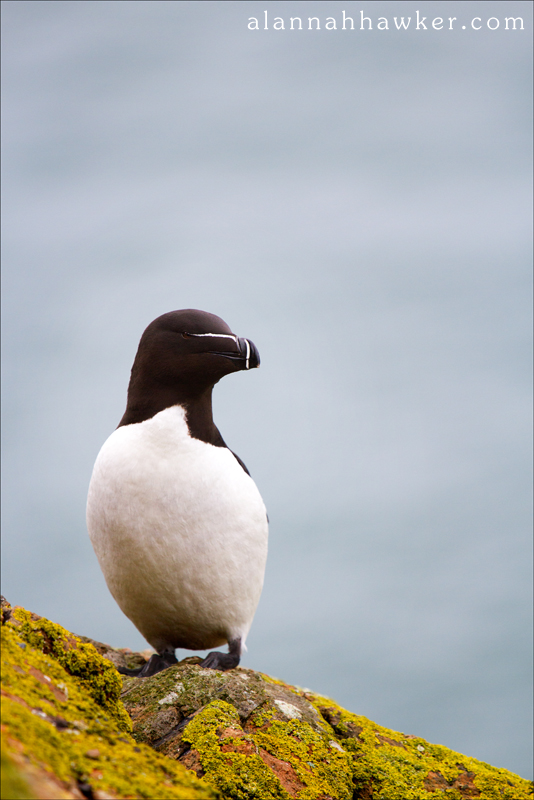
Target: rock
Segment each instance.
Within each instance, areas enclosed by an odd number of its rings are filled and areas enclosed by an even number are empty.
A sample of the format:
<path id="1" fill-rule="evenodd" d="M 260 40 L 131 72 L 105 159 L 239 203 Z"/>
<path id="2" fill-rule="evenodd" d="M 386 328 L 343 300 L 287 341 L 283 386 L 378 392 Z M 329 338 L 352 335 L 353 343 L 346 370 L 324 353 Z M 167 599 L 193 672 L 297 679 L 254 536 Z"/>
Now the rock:
<path id="1" fill-rule="evenodd" d="M 251 670 L 238 669 L 223 672 L 201 669 L 191 658 L 149 679 L 126 678 L 122 699 L 133 721 L 135 738 L 150 745 L 157 751 L 177 760 L 221 790 L 224 797 L 268 798 L 307 797 L 353 798 L 352 757 L 334 740 L 332 730 L 309 700 L 288 686 Z"/>
<path id="2" fill-rule="evenodd" d="M 172 798 L 184 800 L 215 800 L 217 793 L 179 763 L 159 754 L 147 745 L 137 743 L 131 735 L 131 722 L 120 699 L 122 682 L 112 663 L 100 655 L 93 645 L 75 636 L 58 625 L 20 608 L 12 608 L 3 600 L 2 613 L 2 799 L 30 798 L 60 800 L 67 798 L 106 800 L 125 798 Z"/>
<path id="3" fill-rule="evenodd" d="M 150 653 L 137 654 L 77 636 L 48 621 L 7 604 L 3 610 L 3 634 L 7 643 L 3 658 L 3 692 L 7 708 L 5 723 L 7 793 L 2 792 L 2 798 L 129 798 L 215 798 L 234 800 L 412 800 L 478 798 L 482 800 L 528 800 L 532 784 L 505 770 L 496 768 L 411 735 L 389 730 L 342 708 L 330 699 L 241 667 L 224 673 L 200 668 L 198 657 L 191 657 L 154 676 L 143 679 L 119 676 L 111 662 L 130 666 L 144 662 Z"/>
<path id="4" fill-rule="evenodd" d="M 417 737 L 392 731 L 339 707 L 334 701 L 249 670 L 238 668 L 225 673 L 201 669 L 193 658 L 186 660 L 148 679 L 125 678 L 122 699 L 132 719 L 134 737 L 184 765 L 220 790 L 225 798 L 303 798 L 346 800 L 416 800 L 425 798 L 498 800 L 518 800 L 529 797 L 530 783 L 504 770 L 498 769 Z"/>
<path id="5" fill-rule="evenodd" d="M 87 637 L 75 634 L 78 639 L 84 643 L 92 644 L 100 655 L 109 660 L 113 663 L 115 667 L 124 667 L 130 669 L 135 669 L 143 665 L 147 662 L 154 651 L 152 649 L 148 649 L 140 653 L 136 652 L 132 652 L 129 648 L 115 648 L 107 644 L 96 641 Z"/>

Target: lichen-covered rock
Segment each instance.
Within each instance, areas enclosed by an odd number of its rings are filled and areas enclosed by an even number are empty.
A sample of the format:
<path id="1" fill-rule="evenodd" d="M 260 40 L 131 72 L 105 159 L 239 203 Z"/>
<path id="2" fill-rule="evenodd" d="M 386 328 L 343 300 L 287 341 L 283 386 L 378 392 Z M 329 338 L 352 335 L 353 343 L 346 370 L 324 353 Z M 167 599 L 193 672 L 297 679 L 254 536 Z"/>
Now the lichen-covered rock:
<path id="1" fill-rule="evenodd" d="M 261 800 L 297 798 L 301 800 L 413 800 L 478 798 L 482 800 L 527 800 L 531 795 L 531 784 L 506 770 L 498 769 L 417 737 L 392 731 L 339 707 L 334 701 L 275 680 L 259 673 L 239 668 L 225 673 L 201 669 L 194 657 L 148 679 L 124 678 L 123 701 L 132 719 L 135 738 L 185 765 L 221 791 L 224 798 L 239 800 Z"/>
<path id="2" fill-rule="evenodd" d="M 100 656 L 92 645 L 82 642 L 63 628 L 22 609 L 3 604 L 2 649 L 2 799 L 33 798 L 59 800 L 66 798 L 105 800 L 109 798 L 173 798 L 185 800 L 216 798 L 217 793 L 180 764 L 164 757 L 148 746 L 136 743 L 130 735 L 131 723 L 120 700 L 122 682 L 111 662 Z"/>
<path id="3" fill-rule="evenodd" d="M 134 652 L 127 648 L 116 648 L 112 646 L 75 633 L 76 638 L 83 643 L 91 644 L 97 651 L 101 655 L 112 662 L 115 667 L 125 667 L 129 669 L 134 669 L 144 666 L 154 652 L 155 651 L 150 648 L 142 652 Z"/>
<path id="4" fill-rule="evenodd" d="M 22 775 L 7 753 L 7 749 L 2 740 L 1 761 L 1 782 L 0 797 L 12 800 L 25 800 L 34 796 L 31 791 L 27 782 Z"/>
<path id="5" fill-rule="evenodd" d="M 201 668 L 195 656 L 147 679 L 120 677 L 113 664 L 132 666 L 144 663 L 149 653 L 138 654 L 73 635 L 54 623 L 6 604 L 3 613 L 2 697 L 3 707 L 2 796 L 3 800 L 81 798 L 145 798 L 149 800 L 212 798 L 222 800 L 381 800 L 526 800 L 532 797 L 532 784 L 503 769 L 499 769 L 413 736 L 392 731 L 339 707 L 334 701 L 250 670 L 238 668 L 225 673 Z"/>
<path id="6" fill-rule="evenodd" d="M 123 700 L 132 718 L 136 738 L 182 763 L 219 789 L 225 798 L 258 799 L 299 797 L 303 800 L 326 798 L 349 800 L 353 797 L 352 758 L 337 741 L 330 726 L 308 700 L 290 687 L 251 670 L 237 669 L 224 673 L 200 668 L 193 658 L 183 662 L 149 679 L 126 679 Z"/>
<path id="7" fill-rule="evenodd" d="M 427 800 L 431 798 L 443 800 L 461 800 L 466 797 L 481 800 L 525 800 L 532 797 L 533 784 L 504 769 L 499 769 L 441 746 L 431 744 L 422 738 L 393 731 L 343 709 L 329 699 L 305 691 L 304 695 L 331 725 L 337 739 L 352 756 L 354 769 L 355 798 L 393 800 Z"/>

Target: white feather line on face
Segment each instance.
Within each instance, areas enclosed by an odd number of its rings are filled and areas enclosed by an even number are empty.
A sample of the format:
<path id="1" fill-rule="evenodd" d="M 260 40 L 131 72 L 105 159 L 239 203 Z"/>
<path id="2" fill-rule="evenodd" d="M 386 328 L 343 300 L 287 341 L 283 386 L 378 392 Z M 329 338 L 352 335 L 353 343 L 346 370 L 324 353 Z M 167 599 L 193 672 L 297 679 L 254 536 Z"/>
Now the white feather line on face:
<path id="1" fill-rule="evenodd" d="M 187 335 L 195 338 L 200 337 L 226 338 L 233 339 L 237 344 L 238 338 L 236 335 L 228 334 L 204 333 L 188 333 Z"/>
<path id="2" fill-rule="evenodd" d="M 96 461 L 89 492 L 87 517 L 90 536 L 111 592 L 124 612 L 156 648 L 163 643 L 200 649 L 216 646 L 229 638 L 246 638 L 261 591 L 267 550 L 267 527 L 265 507 L 254 483 L 227 448 L 218 448 L 190 437 L 182 407 L 166 409 L 149 420 L 117 429 L 105 443 Z"/>

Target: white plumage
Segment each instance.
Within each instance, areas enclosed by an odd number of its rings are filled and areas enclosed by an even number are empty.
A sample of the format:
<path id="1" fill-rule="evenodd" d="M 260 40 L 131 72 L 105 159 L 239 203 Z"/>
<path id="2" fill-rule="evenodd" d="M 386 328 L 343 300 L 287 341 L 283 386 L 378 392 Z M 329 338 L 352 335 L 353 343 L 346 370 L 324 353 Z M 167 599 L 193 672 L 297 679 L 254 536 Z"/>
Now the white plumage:
<path id="1" fill-rule="evenodd" d="M 218 447 L 190 436 L 183 407 L 174 405 L 139 423 L 124 425 L 115 430 L 102 447 L 95 464 L 88 494 L 87 521 L 90 537 L 109 588 L 120 607 L 158 652 L 168 648 L 207 649 L 241 637 L 243 644 L 249 630 L 261 592 L 266 561 L 268 528 L 265 506 L 254 482 L 226 447 Z"/>

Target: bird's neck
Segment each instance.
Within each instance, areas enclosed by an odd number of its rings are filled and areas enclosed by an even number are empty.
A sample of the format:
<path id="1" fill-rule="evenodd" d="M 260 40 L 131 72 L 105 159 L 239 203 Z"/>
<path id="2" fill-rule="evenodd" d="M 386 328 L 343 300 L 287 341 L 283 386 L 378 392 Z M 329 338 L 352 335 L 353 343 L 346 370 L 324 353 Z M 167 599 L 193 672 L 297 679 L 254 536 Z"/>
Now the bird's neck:
<path id="1" fill-rule="evenodd" d="M 201 395 L 183 403 L 182 405 L 185 409 L 186 415 L 186 420 L 189 430 L 191 436 L 207 443 L 221 447 L 227 447 L 213 420 L 212 407 L 212 386 L 211 388 Z"/>
<path id="2" fill-rule="evenodd" d="M 187 426 L 192 437 L 221 448 L 226 446 L 213 420 L 212 405 L 212 386 L 196 394 L 192 395 L 175 387 L 171 388 L 160 389 L 157 394 L 141 392 L 136 386 L 130 386 L 128 393 L 128 400 L 127 407 L 118 427 L 142 422 L 151 418 L 164 409 L 178 405 L 185 409 Z"/>

